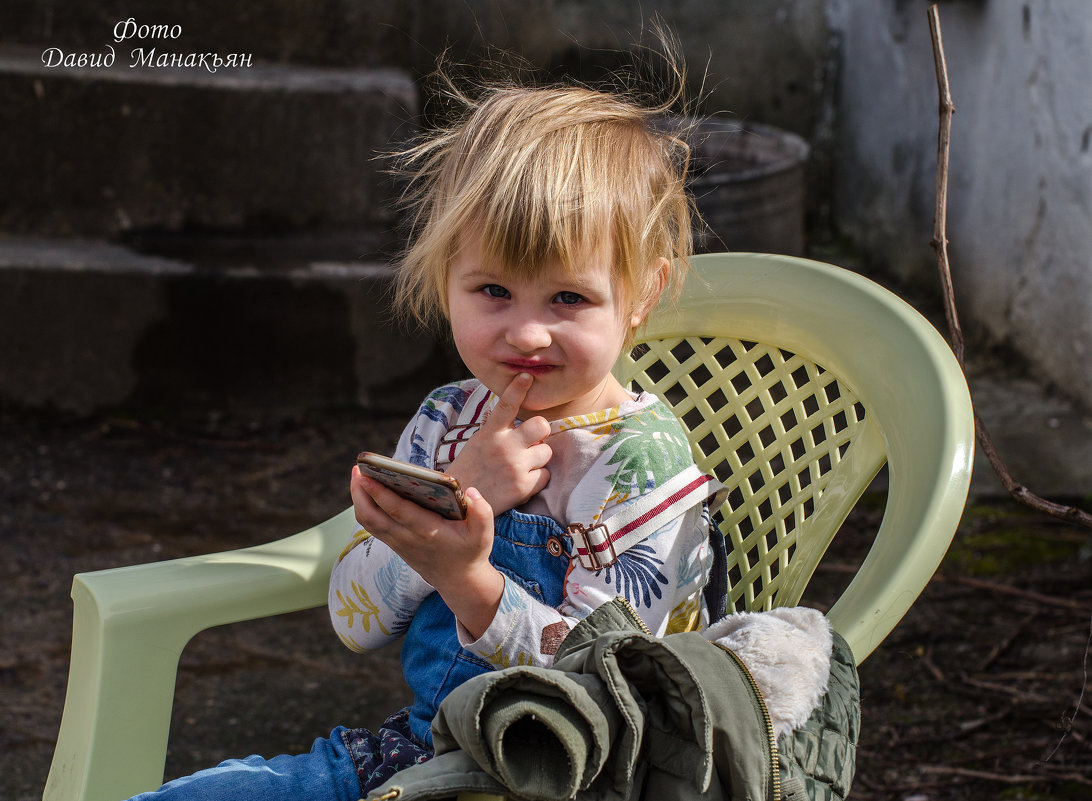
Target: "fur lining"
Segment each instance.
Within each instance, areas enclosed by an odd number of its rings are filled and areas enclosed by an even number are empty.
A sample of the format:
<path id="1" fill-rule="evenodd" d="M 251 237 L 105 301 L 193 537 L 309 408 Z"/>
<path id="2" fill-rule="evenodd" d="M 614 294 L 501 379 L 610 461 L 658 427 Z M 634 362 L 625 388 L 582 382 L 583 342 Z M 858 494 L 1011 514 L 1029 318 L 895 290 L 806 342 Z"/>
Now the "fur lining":
<path id="1" fill-rule="evenodd" d="M 816 610 L 805 607 L 776 608 L 766 612 L 731 614 L 711 624 L 704 633 L 707 638 L 733 651 L 750 671 L 764 698 L 778 739 L 804 724 L 827 690 L 833 641 L 830 625 L 826 617 Z"/>

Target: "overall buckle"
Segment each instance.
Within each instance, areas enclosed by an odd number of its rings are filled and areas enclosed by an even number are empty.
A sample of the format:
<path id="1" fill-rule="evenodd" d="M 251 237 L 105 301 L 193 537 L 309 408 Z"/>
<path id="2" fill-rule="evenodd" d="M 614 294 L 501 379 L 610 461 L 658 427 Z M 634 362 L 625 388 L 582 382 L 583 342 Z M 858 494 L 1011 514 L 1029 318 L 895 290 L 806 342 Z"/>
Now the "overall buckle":
<path id="1" fill-rule="evenodd" d="M 602 523 L 591 526 L 575 523 L 567 526 L 567 533 L 575 540 L 578 536 L 583 543 L 583 547 L 586 553 L 580 553 L 579 546 L 577 552 L 581 565 L 587 569 L 597 571 L 612 565 L 617 561 L 617 555 L 607 527 Z M 605 543 L 606 547 L 603 551 L 596 549 Z"/>

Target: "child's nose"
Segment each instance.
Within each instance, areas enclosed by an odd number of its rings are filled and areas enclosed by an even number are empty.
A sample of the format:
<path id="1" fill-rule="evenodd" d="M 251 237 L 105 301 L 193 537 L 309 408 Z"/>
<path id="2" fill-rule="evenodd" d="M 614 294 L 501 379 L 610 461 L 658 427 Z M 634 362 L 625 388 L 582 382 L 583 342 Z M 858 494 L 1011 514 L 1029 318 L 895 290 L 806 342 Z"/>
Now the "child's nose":
<path id="1" fill-rule="evenodd" d="M 521 352 L 530 352 L 543 349 L 549 346 L 551 342 L 551 337 L 548 326 L 540 321 L 532 319 L 523 319 L 515 322 L 506 329 L 506 341 L 508 345 Z"/>

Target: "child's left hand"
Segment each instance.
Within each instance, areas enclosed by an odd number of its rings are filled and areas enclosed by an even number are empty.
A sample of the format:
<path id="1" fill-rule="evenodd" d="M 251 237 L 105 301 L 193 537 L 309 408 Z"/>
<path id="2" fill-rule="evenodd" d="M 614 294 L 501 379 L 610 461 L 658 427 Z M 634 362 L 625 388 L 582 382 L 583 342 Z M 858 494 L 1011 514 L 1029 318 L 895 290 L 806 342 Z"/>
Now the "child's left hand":
<path id="1" fill-rule="evenodd" d="M 370 534 L 385 543 L 439 593 L 460 622 L 475 639 L 481 636 L 492 621 L 504 589 L 504 577 L 488 562 L 493 542 L 493 509 L 475 488 L 466 489 L 467 517 L 463 520 L 449 520 L 398 495 L 375 481 L 364 476 L 354 467 L 350 487 L 356 519 Z"/>

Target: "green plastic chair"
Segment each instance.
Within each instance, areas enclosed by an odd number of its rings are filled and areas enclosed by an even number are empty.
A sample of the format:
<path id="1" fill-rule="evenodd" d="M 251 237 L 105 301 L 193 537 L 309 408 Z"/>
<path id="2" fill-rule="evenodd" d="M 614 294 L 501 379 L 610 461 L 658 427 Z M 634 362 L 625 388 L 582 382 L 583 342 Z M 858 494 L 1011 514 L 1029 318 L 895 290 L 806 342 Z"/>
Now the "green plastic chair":
<path id="1" fill-rule="evenodd" d="M 934 573 L 953 536 L 965 502 L 972 464 L 974 428 L 971 404 L 963 374 L 939 333 L 905 302 L 861 276 L 827 264 L 791 257 L 739 253 L 701 255 L 678 305 L 660 308 L 646 327 L 635 355 L 621 358 L 615 370 L 620 379 L 667 399 L 688 431 L 699 466 L 716 474 L 730 489 L 721 527 L 729 543 L 730 605 L 737 611 L 797 604 L 815 568 L 844 519 L 885 462 L 888 467 L 888 494 L 882 525 L 856 575 L 828 613 L 833 626 L 848 640 L 858 661 L 864 660 L 900 620 Z M 44 797 L 48 801 L 114 801 L 161 785 L 179 655 L 188 641 L 204 628 L 325 605 L 330 567 L 357 527 L 350 509 L 315 527 L 273 543 L 234 551 L 75 575 L 72 655 L 65 709 Z"/>

